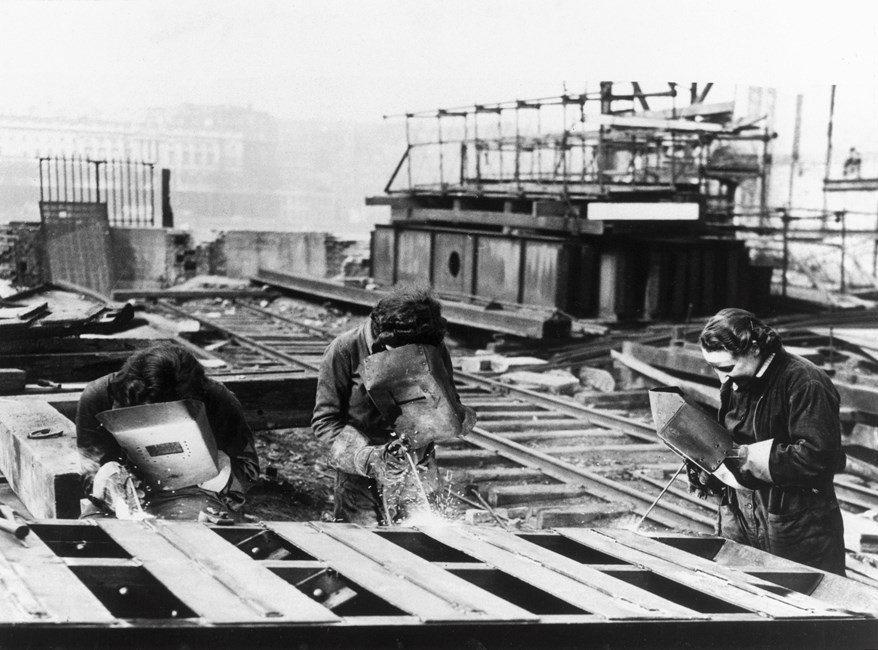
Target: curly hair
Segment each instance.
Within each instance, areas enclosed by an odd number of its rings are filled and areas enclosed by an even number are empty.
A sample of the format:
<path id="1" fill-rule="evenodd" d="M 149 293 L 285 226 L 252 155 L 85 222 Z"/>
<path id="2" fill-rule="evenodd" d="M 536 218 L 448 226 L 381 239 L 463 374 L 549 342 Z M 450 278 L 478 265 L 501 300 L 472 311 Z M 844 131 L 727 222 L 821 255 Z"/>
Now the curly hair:
<path id="1" fill-rule="evenodd" d="M 441 315 L 441 305 L 429 288 L 417 287 L 397 287 L 393 292 L 379 301 L 370 314 L 372 334 L 375 338 L 375 347 L 398 346 L 415 343 L 439 345 L 445 337 L 447 322 Z"/>
<path id="2" fill-rule="evenodd" d="M 741 355 L 753 345 L 757 345 L 760 351 L 769 354 L 778 350 L 781 345 L 781 338 L 775 330 L 764 323 L 749 311 L 737 308 L 727 308 L 721 310 L 708 321 L 700 334 L 699 341 L 702 348 L 709 352 L 725 350 L 735 356 Z"/>
<path id="3" fill-rule="evenodd" d="M 195 356 L 179 346 L 164 341 L 139 351 L 129 357 L 110 383 L 109 392 L 115 404 L 122 407 L 189 399 L 203 400 L 207 379 L 203 368 Z"/>

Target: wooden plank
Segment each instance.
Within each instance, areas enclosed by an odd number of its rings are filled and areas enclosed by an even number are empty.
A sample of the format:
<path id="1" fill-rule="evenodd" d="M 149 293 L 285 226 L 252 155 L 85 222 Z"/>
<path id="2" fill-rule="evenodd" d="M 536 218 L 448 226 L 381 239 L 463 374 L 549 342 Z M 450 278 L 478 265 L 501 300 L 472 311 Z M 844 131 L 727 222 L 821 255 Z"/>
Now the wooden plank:
<path id="1" fill-rule="evenodd" d="M 502 462 L 503 458 L 499 456 L 496 452 L 479 449 L 468 449 L 458 450 L 440 446 L 437 447 L 436 456 L 441 465 L 451 465 L 465 467 L 477 466 L 491 463 Z"/>
<path id="2" fill-rule="evenodd" d="M 286 622 L 323 624 L 339 621 L 338 617 L 232 545 L 201 523 L 193 522 L 149 520 L 138 522 L 105 519 L 97 522 L 104 530 L 186 605 L 201 617 L 212 623 L 276 623 Z"/>
<path id="3" fill-rule="evenodd" d="M 277 296 L 276 292 L 270 292 L 260 289 L 243 288 L 239 289 L 229 289 L 217 288 L 178 290 L 172 288 L 164 290 L 127 289 L 119 290 L 113 290 L 111 294 L 113 299 L 117 301 L 166 299 L 173 300 L 215 299 L 264 298 L 268 299 Z"/>
<path id="4" fill-rule="evenodd" d="M 115 618 L 54 552 L 34 534 L 30 534 L 23 545 L 11 536 L 3 533 L 0 537 L 0 579 L 4 593 L 0 601 L 0 623 L 67 623 L 108 624 L 114 622 Z"/>
<path id="5" fill-rule="evenodd" d="M 170 339 L 121 338 L 65 336 L 61 337 L 6 340 L 0 341 L 0 354 L 15 354 L 22 355 L 72 353 L 133 352 Z"/>
<path id="6" fill-rule="evenodd" d="M 554 501 L 589 495 L 588 489 L 582 485 L 556 484 L 545 485 L 541 484 L 534 485 L 490 486 L 487 491 L 487 499 L 490 505 L 495 507 L 539 501 Z"/>
<path id="7" fill-rule="evenodd" d="M 453 469 L 451 483 L 481 483 L 491 481 L 533 481 L 545 478 L 544 474 L 539 469 L 522 467 L 518 467 L 508 468 L 491 468 Z"/>
<path id="8" fill-rule="evenodd" d="M 28 382 L 33 383 L 40 379 L 45 379 L 57 382 L 78 382 L 89 381 L 120 369 L 122 365 L 131 355 L 131 351 L 112 351 L 108 352 L 84 352 L 33 354 L 0 354 L 0 366 L 22 368 L 26 373 Z"/>
<path id="9" fill-rule="evenodd" d="M 656 612 L 648 610 L 633 602 L 622 602 L 592 585 L 543 565 L 504 548 L 483 542 L 477 535 L 475 527 L 447 526 L 427 526 L 416 527 L 421 531 L 436 540 L 475 558 L 495 568 L 582 610 L 586 613 L 591 613 L 610 619 L 647 618 L 662 618 Z"/>
<path id="10" fill-rule="evenodd" d="M 317 523 L 315 527 L 391 571 L 404 575 L 406 579 L 452 603 L 462 611 L 471 613 L 472 617 L 481 620 L 523 621 L 538 621 L 539 617 L 494 595 L 410 552 L 371 531 L 352 525 L 336 524 L 329 526 Z"/>
<path id="11" fill-rule="evenodd" d="M 416 616 L 423 621 L 460 621 L 476 619 L 481 620 L 488 614 L 480 609 L 461 609 L 459 604 L 408 578 L 404 572 L 390 568 L 319 529 L 304 523 L 288 522 L 270 522 L 269 528 L 309 554 L 328 563 L 331 567 L 353 583 L 405 612 Z M 393 553 L 384 561 L 391 561 L 396 556 L 404 557 L 408 552 L 388 542 L 393 548 Z M 412 565 L 417 564 L 409 558 L 408 563 Z"/>
<path id="12" fill-rule="evenodd" d="M 0 398 L 0 470 L 29 512 L 36 518 L 77 518 L 80 512 L 79 500 L 81 491 L 80 476 L 82 457 L 76 446 L 75 425 L 48 404 L 37 402 L 21 402 L 13 398 Z M 62 437 L 45 439 L 28 439 L 28 433 L 43 428 L 62 432 Z"/>
<path id="13" fill-rule="evenodd" d="M 527 541 L 518 536 L 504 532 L 494 528 L 481 527 L 469 529 L 472 536 L 492 545 L 531 560 L 553 571 L 588 585 L 614 599 L 624 602 L 634 608 L 648 610 L 658 618 L 669 617 L 696 619 L 706 619 L 708 616 L 642 589 L 620 579 L 608 575 L 587 565 Z"/>
<path id="14" fill-rule="evenodd" d="M 640 565 L 656 574 L 749 611 L 775 618 L 799 618 L 813 616 L 837 617 L 849 616 L 852 612 L 841 611 L 807 596 L 793 592 L 779 593 L 778 586 L 732 568 L 722 566 L 689 553 L 684 552 L 645 536 L 619 529 L 594 529 L 558 528 L 556 532 L 577 542 L 628 562 Z"/>

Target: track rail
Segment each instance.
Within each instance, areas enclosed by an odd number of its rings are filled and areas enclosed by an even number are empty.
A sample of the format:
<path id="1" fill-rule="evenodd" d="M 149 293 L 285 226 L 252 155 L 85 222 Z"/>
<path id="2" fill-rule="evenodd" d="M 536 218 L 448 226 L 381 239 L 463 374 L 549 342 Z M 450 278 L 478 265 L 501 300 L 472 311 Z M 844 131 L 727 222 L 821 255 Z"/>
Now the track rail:
<path id="1" fill-rule="evenodd" d="M 578 512 L 600 512 L 602 508 L 627 510 L 629 522 L 646 515 L 645 523 L 661 530 L 713 533 L 716 505 L 689 495 L 685 476 L 678 476 L 652 510 L 648 510 L 680 465 L 680 459 L 659 442 L 646 412 L 622 412 L 586 406 L 571 400 L 503 383 L 493 378 L 457 371 L 455 375 L 462 401 L 476 409 L 480 423 L 468 437 L 439 447 L 440 465 L 461 510 L 468 506 L 488 510 L 500 522 L 494 510 L 502 506 L 527 508 L 527 521 L 540 528 L 560 516 L 576 517 Z M 178 306 L 161 299 L 156 306 L 177 316 L 195 320 L 220 340 L 204 344 L 212 356 L 218 356 L 234 367 L 317 371 L 324 348 L 334 335 L 330 330 L 239 301 L 222 303 L 188 301 Z M 839 496 L 855 512 L 878 503 L 878 493 L 842 480 Z"/>

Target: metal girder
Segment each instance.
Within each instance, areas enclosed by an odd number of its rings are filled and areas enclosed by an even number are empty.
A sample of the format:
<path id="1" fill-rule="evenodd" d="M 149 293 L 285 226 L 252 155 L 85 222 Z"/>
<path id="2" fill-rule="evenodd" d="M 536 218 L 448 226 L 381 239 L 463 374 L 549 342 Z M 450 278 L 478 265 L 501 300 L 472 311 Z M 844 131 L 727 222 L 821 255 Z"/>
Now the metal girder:
<path id="1" fill-rule="evenodd" d="M 517 311 L 503 310 L 487 310 L 481 307 L 443 300 L 442 307 L 443 316 L 451 323 L 458 325 L 531 338 L 543 338 L 554 327 L 563 326 L 565 320 L 569 330 L 570 318 L 559 315 L 556 311 L 547 309 L 530 309 Z M 259 269 L 258 275 L 251 277 L 252 281 L 264 283 L 295 292 L 319 296 L 340 302 L 372 308 L 381 298 L 389 295 L 389 291 L 373 291 L 343 286 L 329 281 L 292 275 L 265 269 Z"/>

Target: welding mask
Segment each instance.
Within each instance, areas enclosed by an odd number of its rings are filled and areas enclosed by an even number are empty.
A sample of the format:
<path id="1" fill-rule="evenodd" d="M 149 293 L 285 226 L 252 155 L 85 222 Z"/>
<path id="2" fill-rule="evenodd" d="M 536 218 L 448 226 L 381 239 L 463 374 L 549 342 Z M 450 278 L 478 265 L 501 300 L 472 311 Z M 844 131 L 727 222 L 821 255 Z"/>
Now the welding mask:
<path id="1" fill-rule="evenodd" d="M 370 355 L 364 361 L 364 385 L 372 401 L 396 433 L 407 440 L 413 448 L 420 448 L 430 443 L 462 436 L 465 432 L 463 427 L 465 412 L 457 398 L 452 378 L 443 360 L 442 350 L 437 346 L 422 344 L 410 344 Z"/>
<path id="2" fill-rule="evenodd" d="M 217 446 L 202 402 L 193 400 L 183 400 L 173 402 L 139 405 L 100 412 L 95 417 L 114 437 L 124 451 L 139 477 L 144 480 L 151 489 L 162 490 L 174 490 L 198 484 L 216 477 L 220 472 Z"/>
<path id="3" fill-rule="evenodd" d="M 711 474 L 717 472 L 732 450 L 732 435 L 713 417 L 684 395 L 678 387 L 666 386 L 649 389 L 649 396 L 653 418 L 659 438 L 676 453 L 692 462 L 703 470 Z"/>

